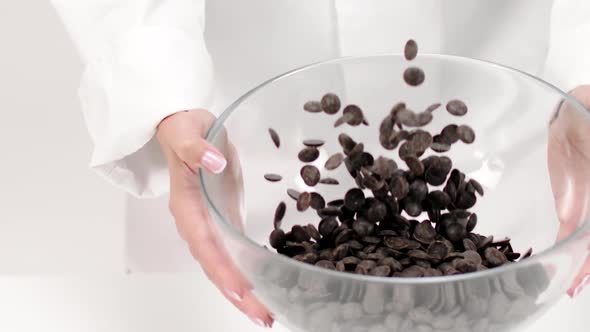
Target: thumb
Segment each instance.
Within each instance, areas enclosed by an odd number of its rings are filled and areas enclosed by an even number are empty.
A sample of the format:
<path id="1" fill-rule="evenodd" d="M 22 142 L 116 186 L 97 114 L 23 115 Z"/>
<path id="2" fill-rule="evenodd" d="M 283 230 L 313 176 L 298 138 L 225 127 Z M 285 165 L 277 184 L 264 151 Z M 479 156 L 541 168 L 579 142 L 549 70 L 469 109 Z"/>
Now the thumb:
<path id="1" fill-rule="evenodd" d="M 225 158 L 221 152 L 211 145 L 204 139 L 199 137 L 195 137 L 189 141 L 185 141 L 181 143 L 171 146 L 172 149 L 178 157 L 180 159 L 195 173 L 198 168 L 203 168 L 210 172 L 217 174 L 221 173 L 225 169 L 227 162 Z"/>
<path id="2" fill-rule="evenodd" d="M 158 126 L 157 135 L 169 162 L 173 161 L 178 162 L 177 158 L 183 163 L 195 174 L 198 168 L 203 168 L 210 172 L 217 174 L 221 173 L 225 168 L 227 163 L 222 153 L 217 149 L 208 143 L 202 136 L 214 120 L 214 116 L 206 110 L 200 109 L 178 112 L 171 115 L 162 120 Z"/>

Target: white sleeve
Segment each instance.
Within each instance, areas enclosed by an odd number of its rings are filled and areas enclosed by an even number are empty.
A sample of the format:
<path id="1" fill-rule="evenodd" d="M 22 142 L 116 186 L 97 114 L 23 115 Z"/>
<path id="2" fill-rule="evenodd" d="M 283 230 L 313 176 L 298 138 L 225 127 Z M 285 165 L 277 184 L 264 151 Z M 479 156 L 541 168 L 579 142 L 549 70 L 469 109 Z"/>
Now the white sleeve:
<path id="1" fill-rule="evenodd" d="M 549 43 L 549 49 L 543 77 L 565 91 L 569 91 L 578 85 L 585 84 L 590 84 L 590 43 L 588 39 L 590 35 L 590 1 L 586 0 L 554 0 L 551 15 Z"/>
<path id="2" fill-rule="evenodd" d="M 213 75 L 212 63 L 204 42 L 205 0 L 53 0 L 54 5 L 81 54 L 85 67 L 79 92 L 84 116 L 94 147 L 90 166 L 116 185 L 137 196 L 154 196 L 167 192 L 169 185 L 166 164 L 154 135 L 157 126 L 162 119 L 175 112 L 198 107 L 207 107 L 210 100 Z"/>

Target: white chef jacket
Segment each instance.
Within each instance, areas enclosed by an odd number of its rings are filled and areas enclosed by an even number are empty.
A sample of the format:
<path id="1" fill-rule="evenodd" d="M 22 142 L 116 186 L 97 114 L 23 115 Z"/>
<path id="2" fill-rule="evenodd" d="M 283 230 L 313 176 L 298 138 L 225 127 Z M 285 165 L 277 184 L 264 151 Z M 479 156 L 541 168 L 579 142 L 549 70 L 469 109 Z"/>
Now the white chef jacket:
<path id="1" fill-rule="evenodd" d="M 340 56 L 399 52 L 408 38 L 418 40 L 421 52 L 451 54 L 477 58 L 508 65 L 542 77 L 565 90 L 590 81 L 590 2 L 586 0 L 445 0 L 391 1 L 387 0 L 92 0 L 52 0 L 82 57 L 85 67 L 79 92 L 84 116 L 94 147 L 90 167 L 110 181 L 135 196 L 161 198 L 144 201 L 129 199 L 127 213 L 128 267 L 133 271 L 169 271 L 191 269 L 195 265 L 175 230 L 167 209 L 168 176 L 165 162 L 153 134 L 161 119 L 176 111 L 202 107 L 218 114 L 237 97 L 269 78 L 303 65 Z"/>

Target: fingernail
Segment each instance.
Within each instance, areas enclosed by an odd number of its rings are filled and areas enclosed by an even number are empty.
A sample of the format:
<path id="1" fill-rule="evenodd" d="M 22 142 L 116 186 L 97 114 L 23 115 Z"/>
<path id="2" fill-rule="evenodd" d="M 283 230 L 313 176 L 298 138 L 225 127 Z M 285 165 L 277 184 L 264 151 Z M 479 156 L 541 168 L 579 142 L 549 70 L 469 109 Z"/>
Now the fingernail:
<path id="1" fill-rule="evenodd" d="M 226 168 L 227 162 L 223 156 L 217 152 L 212 150 L 207 150 L 203 155 L 201 162 L 202 166 L 209 171 L 215 174 L 219 174 Z"/>
<path id="2" fill-rule="evenodd" d="M 257 325 L 261 327 L 268 327 L 266 323 L 262 320 L 258 318 L 251 318 L 252 321 Z"/>
<path id="3" fill-rule="evenodd" d="M 226 289 L 225 292 L 228 297 L 238 302 L 240 302 L 244 299 L 238 293 L 228 289 Z"/>
<path id="4" fill-rule="evenodd" d="M 578 285 L 570 296 L 573 298 L 577 297 L 590 282 L 590 275 L 586 275 L 579 285 Z"/>

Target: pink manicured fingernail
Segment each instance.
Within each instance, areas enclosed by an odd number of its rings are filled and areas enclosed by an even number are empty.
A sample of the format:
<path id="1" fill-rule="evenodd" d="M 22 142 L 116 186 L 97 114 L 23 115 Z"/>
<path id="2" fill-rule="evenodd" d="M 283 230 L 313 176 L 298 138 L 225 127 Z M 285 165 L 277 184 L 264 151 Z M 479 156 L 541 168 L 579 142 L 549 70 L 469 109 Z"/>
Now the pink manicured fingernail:
<path id="1" fill-rule="evenodd" d="M 579 285 L 576 287 L 572 294 L 569 295 L 573 298 L 574 298 L 578 296 L 589 283 L 590 285 L 590 275 L 586 275 Z"/>
<path id="2" fill-rule="evenodd" d="M 268 327 L 266 323 L 262 320 L 258 318 L 251 318 L 252 321 L 257 325 L 261 327 Z"/>
<path id="3" fill-rule="evenodd" d="M 217 152 L 212 150 L 206 150 L 202 158 L 201 163 L 204 168 L 211 172 L 215 174 L 219 174 L 226 168 L 227 162 L 223 156 Z"/>
<path id="4" fill-rule="evenodd" d="M 238 293 L 228 289 L 226 289 L 225 292 L 228 297 L 238 302 L 240 302 L 244 299 Z"/>

